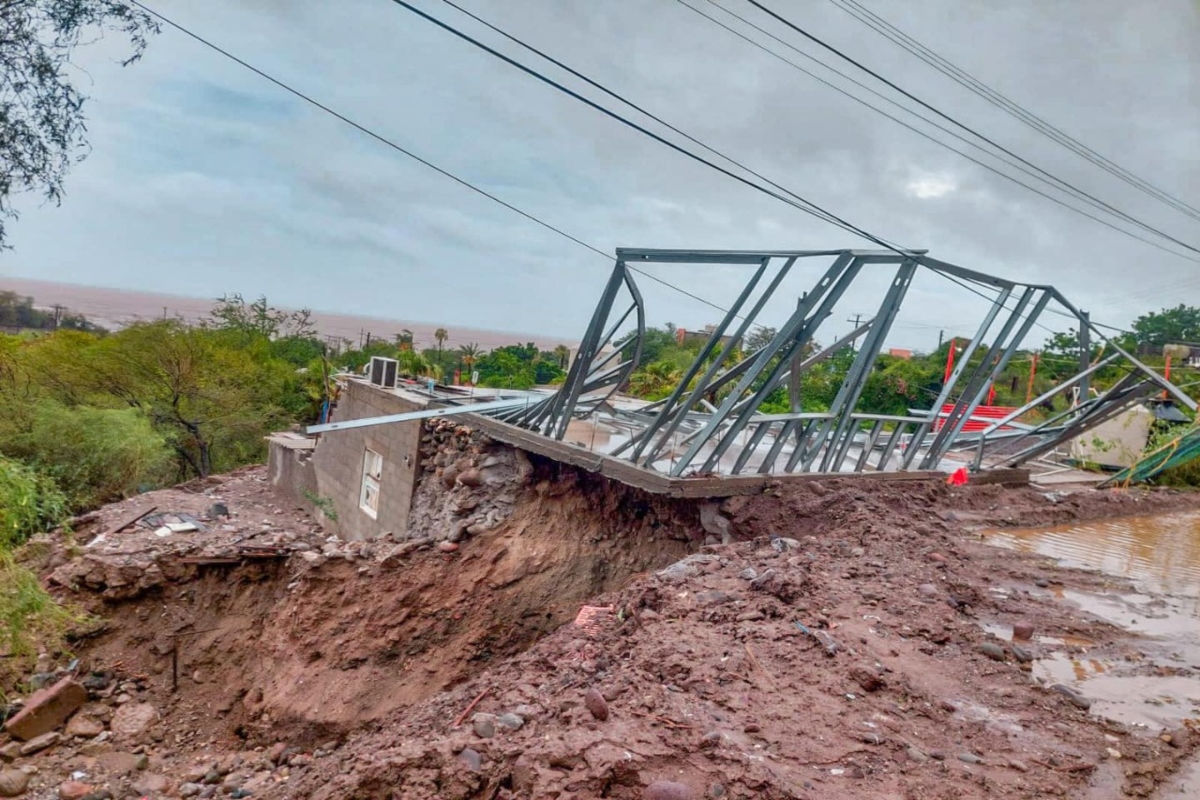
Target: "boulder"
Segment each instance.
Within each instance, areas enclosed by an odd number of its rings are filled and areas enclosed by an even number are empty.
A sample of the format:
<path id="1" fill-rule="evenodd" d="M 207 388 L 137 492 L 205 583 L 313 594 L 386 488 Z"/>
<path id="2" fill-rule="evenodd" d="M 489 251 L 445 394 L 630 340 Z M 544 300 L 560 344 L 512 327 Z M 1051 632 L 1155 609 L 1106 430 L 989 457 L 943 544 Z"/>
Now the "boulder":
<path id="1" fill-rule="evenodd" d="M 54 730 L 64 723 L 70 715 L 87 702 L 88 696 L 87 690 L 80 684 L 68 677 L 47 688 L 40 690 L 30 697 L 23 709 L 5 723 L 5 730 L 16 739 L 29 740 Z"/>

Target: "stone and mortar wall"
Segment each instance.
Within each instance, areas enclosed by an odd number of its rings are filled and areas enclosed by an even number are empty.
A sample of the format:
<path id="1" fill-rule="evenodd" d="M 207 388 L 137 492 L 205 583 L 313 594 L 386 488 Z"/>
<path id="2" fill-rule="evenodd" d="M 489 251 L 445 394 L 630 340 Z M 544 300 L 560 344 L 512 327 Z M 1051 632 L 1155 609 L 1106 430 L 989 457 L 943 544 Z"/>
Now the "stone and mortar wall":
<path id="1" fill-rule="evenodd" d="M 336 431 L 322 435 L 315 449 L 307 453 L 297 453 L 273 442 L 268 470 L 272 485 L 296 503 L 321 517 L 325 526 L 350 541 L 375 539 L 390 533 L 396 538 L 406 537 L 410 509 L 419 468 L 423 423 L 415 421 Z M 360 381 L 350 381 L 339 399 L 335 419 L 342 421 L 410 412 L 423 409 L 417 403 Z M 359 506 L 365 453 L 368 448 L 380 454 L 383 460 L 377 516 L 373 518 Z M 322 513 L 331 508 L 334 514 Z"/>

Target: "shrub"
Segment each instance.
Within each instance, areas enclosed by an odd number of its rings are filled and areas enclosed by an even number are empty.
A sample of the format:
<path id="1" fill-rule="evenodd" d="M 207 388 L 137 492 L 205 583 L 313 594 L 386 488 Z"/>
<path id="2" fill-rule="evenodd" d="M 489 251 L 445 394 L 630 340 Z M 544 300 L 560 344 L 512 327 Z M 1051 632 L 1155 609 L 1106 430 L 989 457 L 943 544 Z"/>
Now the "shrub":
<path id="1" fill-rule="evenodd" d="M 0 455 L 0 558 L 4 556 L 32 535 L 41 532 L 65 519 L 68 513 L 66 499 L 52 480 L 30 468 Z"/>
<path id="2" fill-rule="evenodd" d="M 106 409 L 83 406 L 70 407 L 44 400 L 32 411 L 23 430 L 7 437 L 1 448 L 7 455 L 18 458 L 54 479 L 65 494 L 69 505 L 75 510 L 89 508 L 126 497 L 146 485 L 156 486 L 163 482 L 172 463 L 172 455 L 163 438 L 137 409 Z"/>

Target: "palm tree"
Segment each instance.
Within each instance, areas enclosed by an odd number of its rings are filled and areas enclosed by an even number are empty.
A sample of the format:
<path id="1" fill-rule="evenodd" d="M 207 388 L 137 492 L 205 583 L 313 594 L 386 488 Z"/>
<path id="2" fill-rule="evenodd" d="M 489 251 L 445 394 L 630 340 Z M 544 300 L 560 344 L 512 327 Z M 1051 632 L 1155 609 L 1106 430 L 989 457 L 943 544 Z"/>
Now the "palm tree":
<path id="1" fill-rule="evenodd" d="M 400 372 L 415 378 L 428 377 L 437 377 L 438 368 L 422 355 L 410 349 L 405 349 L 400 351 L 398 360 Z"/>
<path id="2" fill-rule="evenodd" d="M 398 349 L 402 351 L 411 350 L 413 343 L 413 331 L 404 328 L 400 333 L 396 334 L 395 338 Z"/>
<path id="3" fill-rule="evenodd" d="M 472 368 L 482 353 L 482 351 L 477 343 L 470 343 L 459 347 L 459 358 L 466 368 L 467 373 L 469 378 Z"/>
<path id="4" fill-rule="evenodd" d="M 556 346 L 553 352 L 557 360 L 558 365 L 563 371 L 567 370 L 570 357 L 570 349 L 566 346 L 561 344 Z"/>
<path id="5" fill-rule="evenodd" d="M 435 330 L 433 335 L 437 343 L 437 364 L 440 369 L 444 370 L 443 353 L 443 343 L 449 336 L 449 332 L 444 328 L 440 327 Z"/>

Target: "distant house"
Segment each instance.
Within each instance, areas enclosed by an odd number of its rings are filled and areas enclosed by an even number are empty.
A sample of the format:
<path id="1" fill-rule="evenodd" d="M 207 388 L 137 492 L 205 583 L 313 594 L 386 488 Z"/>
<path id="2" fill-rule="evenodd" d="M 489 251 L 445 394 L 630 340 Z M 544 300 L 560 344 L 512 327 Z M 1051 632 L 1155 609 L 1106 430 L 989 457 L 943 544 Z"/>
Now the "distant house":
<path id="1" fill-rule="evenodd" d="M 676 342 L 682 346 L 692 344 L 704 344 L 711 338 L 717 326 L 709 324 L 699 331 L 689 331 L 683 328 L 675 328 Z M 720 345 L 723 347 L 733 342 L 740 346 L 741 342 L 734 337 L 726 335 L 720 337 Z"/>
<path id="2" fill-rule="evenodd" d="M 910 360 L 913 356 L 912 349 L 892 348 L 888 350 L 888 355 L 894 357 L 906 360 Z"/>

